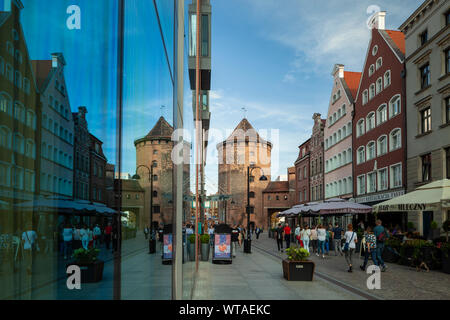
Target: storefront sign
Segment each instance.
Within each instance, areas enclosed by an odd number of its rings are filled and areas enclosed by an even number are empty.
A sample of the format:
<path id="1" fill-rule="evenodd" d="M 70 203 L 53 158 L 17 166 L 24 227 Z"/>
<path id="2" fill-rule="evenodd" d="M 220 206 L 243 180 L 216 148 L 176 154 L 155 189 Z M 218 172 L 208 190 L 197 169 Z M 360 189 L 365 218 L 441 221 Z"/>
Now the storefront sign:
<path id="1" fill-rule="evenodd" d="M 355 202 L 357 203 L 361 203 L 378 202 L 388 200 L 405 194 L 405 190 L 398 190 L 400 191 L 382 193 L 378 194 L 370 195 L 368 196 L 355 198 Z"/>
<path id="2" fill-rule="evenodd" d="M 214 259 L 231 259 L 231 235 L 229 234 L 215 234 L 214 249 Z"/>
<path id="3" fill-rule="evenodd" d="M 163 259 L 167 260 L 171 260 L 173 251 L 172 240 L 173 239 L 172 234 L 164 234 L 163 239 Z"/>
<path id="4" fill-rule="evenodd" d="M 433 210 L 437 208 L 438 207 L 434 204 L 414 203 L 411 203 L 407 204 L 388 205 L 384 205 L 378 206 L 378 211 L 382 212 L 395 211 L 404 211 L 402 212 L 409 211 L 420 211 Z"/>

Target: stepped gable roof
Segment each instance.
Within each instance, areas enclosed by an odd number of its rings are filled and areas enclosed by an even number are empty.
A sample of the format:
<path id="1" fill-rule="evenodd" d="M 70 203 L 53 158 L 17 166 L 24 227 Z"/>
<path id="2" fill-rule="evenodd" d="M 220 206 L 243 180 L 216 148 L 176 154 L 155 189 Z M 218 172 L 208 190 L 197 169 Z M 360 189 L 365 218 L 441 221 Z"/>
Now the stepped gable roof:
<path id="1" fill-rule="evenodd" d="M 356 72 L 344 71 L 344 79 L 347 86 L 350 92 L 351 96 L 351 97 L 354 101 L 356 98 L 357 93 L 360 81 L 362 74 L 361 72 Z"/>
<path id="2" fill-rule="evenodd" d="M 246 118 L 243 118 L 230 135 L 226 140 L 221 143 L 224 144 L 227 142 L 233 141 L 234 138 L 239 138 L 239 136 L 243 131 L 246 135 L 245 137 L 246 141 L 255 141 L 255 137 L 257 142 L 264 144 L 269 144 L 267 145 L 271 146 L 273 145 L 268 141 L 267 141 L 260 137 L 258 133 Z M 253 131 L 249 134 L 248 131 Z"/>
<path id="3" fill-rule="evenodd" d="M 263 192 L 263 193 L 274 192 L 289 192 L 289 181 L 271 181 Z"/>
<path id="4" fill-rule="evenodd" d="M 51 78 L 50 72 L 51 74 L 52 70 L 52 61 L 50 60 L 32 60 L 31 63 L 35 76 L 37 85 L 39 90 L 42 92 L 44 92 Z"/>
<path id="5" fill-rule="evenodd" d="M 164 117 L 161 116 L 155 125 L 145 137 L 145 139 L 155 140 L 156 139 L 171 139 L 174 130 L 172 126 L 166 121 Z"/>

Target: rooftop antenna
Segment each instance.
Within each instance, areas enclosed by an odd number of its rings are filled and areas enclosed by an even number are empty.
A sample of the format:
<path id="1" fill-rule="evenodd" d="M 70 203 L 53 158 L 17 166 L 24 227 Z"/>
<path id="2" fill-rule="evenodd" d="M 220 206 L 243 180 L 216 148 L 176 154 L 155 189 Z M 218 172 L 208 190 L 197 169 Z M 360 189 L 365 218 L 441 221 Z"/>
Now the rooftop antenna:
<path id="1" fill-rule="evenodd" d="M 244 117 L 245 118 L 247 118 L 247 109 L 244 107 L 242 107 L 241 110 L 243 111 Z"/>

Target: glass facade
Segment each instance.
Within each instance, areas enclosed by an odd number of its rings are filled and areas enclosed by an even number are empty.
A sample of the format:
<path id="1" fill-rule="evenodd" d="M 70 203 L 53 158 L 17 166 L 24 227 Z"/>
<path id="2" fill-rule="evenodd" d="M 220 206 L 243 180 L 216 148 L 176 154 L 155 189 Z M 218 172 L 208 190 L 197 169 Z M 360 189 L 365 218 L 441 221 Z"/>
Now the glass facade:
<path id="1" fill-rule="evenodd" d="M 7 0 L 0 11 L 0 299 L 160 299 L 189 298 L 191 293 L 195 263 L 187 263 L 185 241 L 181 225 L 191 217 L 191 142 L 176 133 L 178 128 L 193 129 L 192 107 L 183 108 L 183 93 L 188 92 L 187 58 L 183 53 L 187 44 L 183 41 L 187 8 L 177 0 L 131 1 L 116 0 L 78 1 L 59 0 Z M 172 151 L 181 145 L 182 162 L 173 162 Z M 209 44 L 202 39 L 202 50 Z"/>

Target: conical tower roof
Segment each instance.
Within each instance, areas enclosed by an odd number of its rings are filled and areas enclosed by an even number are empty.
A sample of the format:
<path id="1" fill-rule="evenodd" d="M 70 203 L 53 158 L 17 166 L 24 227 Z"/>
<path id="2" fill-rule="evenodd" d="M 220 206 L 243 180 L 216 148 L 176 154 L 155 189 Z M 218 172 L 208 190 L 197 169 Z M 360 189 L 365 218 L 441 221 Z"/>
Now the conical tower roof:
<path id="1" fill-rule="evenodd" d="M 165 118 L 161 116 L 155 125 L 146 136 L 135 141 L 135 144 L 145 140 L 171 140 L 174 129 L 173 128 L 165 119 Z"/>
<path id="2" fill-rule="evenodd" d="M 235 138 L 238 139 L 243 139 L 243 133 L 245 136 L 245 140 L 248 141 L 256 141 L 257 143 L 268 144 L 269 146 L 273 145 L 269 142 L 260 137 L 258 133 L 246 118 L 243 118 L 230 135 L 226 140 L 222 142 L 222 144 L 226 144 L 227 142 L 231 142 L 235 140 Z"/>

